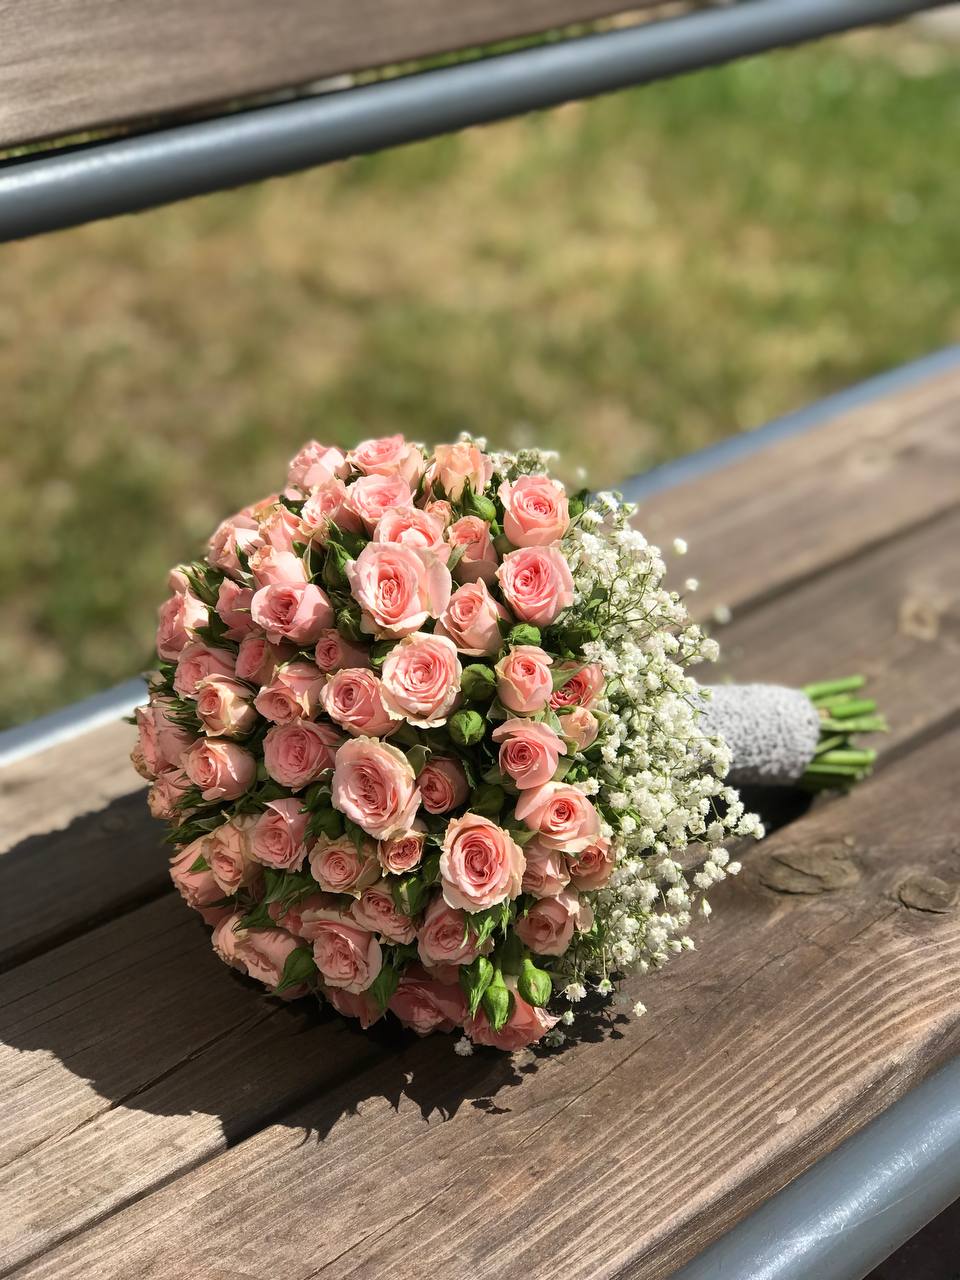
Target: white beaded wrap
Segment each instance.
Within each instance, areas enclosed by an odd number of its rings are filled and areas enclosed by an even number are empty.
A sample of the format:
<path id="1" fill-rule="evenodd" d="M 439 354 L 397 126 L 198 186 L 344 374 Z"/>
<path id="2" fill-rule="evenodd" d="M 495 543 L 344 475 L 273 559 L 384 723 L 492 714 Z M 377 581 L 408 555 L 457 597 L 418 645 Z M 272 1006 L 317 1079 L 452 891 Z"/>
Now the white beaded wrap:
<path id="1" fill-rule="evenodd" d="M 798 781 L 813 758 L 820 732 L 820 719 L 815 707 L 802 691 L 773 684 L 713 686 L 710 699 L 702 699 L 703 711 L 701 726 L 707 735 L 723 737 L 731 751 L 732 763 L 728 780 L 733 784 L 788 785 Z"/>

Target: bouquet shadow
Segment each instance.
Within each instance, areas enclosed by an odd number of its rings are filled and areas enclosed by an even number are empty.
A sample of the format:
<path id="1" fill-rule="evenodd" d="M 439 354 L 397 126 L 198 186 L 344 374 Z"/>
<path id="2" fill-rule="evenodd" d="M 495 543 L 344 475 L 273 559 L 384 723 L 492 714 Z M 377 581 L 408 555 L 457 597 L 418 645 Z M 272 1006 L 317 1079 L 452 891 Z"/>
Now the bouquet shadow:
<path id="1" fill-rule="evenodd" d="M 511 1094 L 545 1057 L 566 1053 L 574 1044 L 621 1036 L 626 1016 L 601 999 L 579 1005 L 574 1037 L 561 1049 L 538 1048 L 520 1060 L 493 1049 L 479 1048 L 467 1059 L 454 1053 L 455 1034 L 419 1038 L 390 1018 L 363 1032 L 358 1024 L 306 999 L 286 1003 L 265 995 L 260 985 L 224 967 L 211 950 L 209 932 L 174 892 L 160 892 L 148 902 L 114 915 L 111 919 L 9 971 L 3 980 L 9 995 L 0 1036 L 9 1047 L 55 1058 L 42 1100 L 75 1111 L 82 1120 L 118 1107 L 159 1116 L 214 1117 L 228 1146 L 270 1124 L 287 1125 L 321 1141 L 341 1119 L 379 1100 L 395 1112 L 412 1103 L 426 1120 L 446 1120 L 466 1106 L 495 1115 L 512 1110 Z M 807 796 L 786 790 L 762 793 L 764 819 L 772 829 L 791 820 L 810 802 Z M 163 856 L 154 839 L 137 839 L 144 814 L 133 820 L 124 840 L 132 860 L 152 869 Z M 57 840 L 75 849 L 89 844 L 91 823 L 103 830 L 104 814 L 79 817 Z M 0 891 L 8 870 L 20 867 L 16 848 L 0 862 Z"/>

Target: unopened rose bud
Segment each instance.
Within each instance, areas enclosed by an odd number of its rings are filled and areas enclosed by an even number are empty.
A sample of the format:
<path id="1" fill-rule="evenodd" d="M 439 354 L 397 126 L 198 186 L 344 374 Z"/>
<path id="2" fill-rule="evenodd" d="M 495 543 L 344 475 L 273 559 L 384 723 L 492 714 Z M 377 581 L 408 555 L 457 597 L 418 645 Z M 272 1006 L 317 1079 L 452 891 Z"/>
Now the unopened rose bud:
<path id="1" fill-rule="evenodd" d="M 497 684 L 496 673 L 489 667 L 480 663 L 468 665 L 463 671 L 461 677 L 461 692 L 468 701 L 481 703 L 490 701 L 496 692 Z"/>
<path id="2" fill-rule="evenodd" d="M 535 966 L 530 958 L 526 958 L 522 961 L 517 987 L 520 996 L 530 1004 L 541 1008 L 548 1004 L 552 991 L 552 985 L 549 973 Z"/>
<path id="3" fill-rule="evenodd" d="M 541 632 L 537 626 L 526 623 L 522 623 L 513 627 L 507 638 L 510 646 L 541 646 Z"/>
<path id="4" fill-rule="evenodd" d="M 455 743 L 464 746 L 473 745 L 483 739 L 485 730 L 485 719 L 478 712 L 470 710 L 459 710 L 451 717 L 448 723 L 450 735 Z"/>

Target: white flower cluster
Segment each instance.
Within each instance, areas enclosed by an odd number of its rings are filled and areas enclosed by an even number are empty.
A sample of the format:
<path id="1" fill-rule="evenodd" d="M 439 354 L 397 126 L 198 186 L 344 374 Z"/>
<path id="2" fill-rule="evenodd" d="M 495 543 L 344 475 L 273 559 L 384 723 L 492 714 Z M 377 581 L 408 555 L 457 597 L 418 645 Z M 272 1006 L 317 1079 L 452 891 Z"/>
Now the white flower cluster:
<path id="1" fill-rule="evenodd" d="M 577 784 L 595 799 L 616 864 L 609 882 L 592 896 L 597 926 L 565 956 L 568 999 L 582 999 L 584 977 L 602 974 L 598 987 L 602 994 L 610 990 L 609 973 L 644 973 L 665 963 L 671 954 L 694 946 L 686 931 L 696 910 L 708 916 L 707 891 L 740 868 L 721 843 L 732 836 L 763 836 L 758 816 L 746 812 L 737 791 L 722 781 L 730 766 L 729 751 L 720 741 L 708 739 L 698 725 L 699 685 L 684 669 L 701 660 L 715 661 L 719 647 L 691 622 L 678 595 L 663 586 L 666 567 L 659 551 L 628 523 L 636 509 L 613 494 L 600 493 L 586 507 L 563 541 L 578 595 L 571 613 L 587 622 L 595 636 L 583 644 L 584 660 L 599 664 L 608 678 L 600 709 L 599 759 L 595 775 Z M 695 870 L 684 871 L 680 858 L 693 845 L 703 846 L 702 856 L 682 859 Z"/>

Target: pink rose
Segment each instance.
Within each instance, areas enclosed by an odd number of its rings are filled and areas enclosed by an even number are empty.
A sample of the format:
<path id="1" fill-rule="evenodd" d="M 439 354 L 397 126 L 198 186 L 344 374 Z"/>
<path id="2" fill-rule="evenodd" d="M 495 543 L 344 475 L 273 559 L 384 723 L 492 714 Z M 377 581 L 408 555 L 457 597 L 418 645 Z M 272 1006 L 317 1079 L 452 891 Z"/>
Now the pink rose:
<path id="1" fill-rule="evenodd" d="M 368 668 L 345 668 L 330 677 L 320 693 L 321 703 L 326 714 L 353 736 L 364 735 L 374 737 L 387 735 L 398 727 L 396 718 L 391 715 L 385 703 L 385 690 L 379 678 Z"/>
<path id="2" fill-rule="evenodd" d="M 476 944 L 476 934 L 469 928 L 469 917 L 464 911 L 450 907 L 439 893 L 433 899 L 428 907 L 418 932 L 418 952 L 421 960 L 427 967 L 454 966 L 471 964 L 479 953 Z"/>
<path id="3" fill-rule="evenodd" d="M 198 683 L 196 707 L 197 712 L 207 734 L 232 738 L 244 737 L 252 730 L 257 721 L 257 713 L 251 703 L 251 690 L 247 685 L 231 677 L 212 675 Z"/>
<path id="4" fill-rule="evenodd" d="M 443 897 L 448 905 L 471 912 L 483 910 L 519 895 L 525 865 L 523 853 L 507 832 L 483 816 L 468 813 L 449 823 L 446 830 L 440 864 Z"/>
<path id="5" fill-rule="evenodd" d="M 557 547 L 525 547 L 507 554 L 496 573 L 505 601 L 520 620 L 542 626 L 552 623 L 559 614 L 574 602 L 574 584 L 566 559 Z"/>
<path id="6" fill-rule="evenodd" d="M 491 735 L 493 740 L 501 743 L 498 759 L 500 772 L 513 779 L 518 789 L 524 790 L 540 786 L 551 780 L 557 769 L 560 755 L 566 753 L 566 747 L 562 739 L 547 725 L 531 720 L 511 719 L 498 726 Z"/>
<path id="7" fill-rule="evenodd" d="M 282 786 L 296 791 L 319 778 L 324 772 L 333 768 L 335 752 L 342 739 L 332 727 L 307 720 L 297 720 L 275 725 L 266 733 L 263 744 L 264 762 L 268 775 Z"/>
<path id="8" fill-rule="evenodd" d="M 349 642 L 342 637 L 336 628 L 329 628 L 321 632 L 315 647 L 315 658 L 318 668 L 327 675 L 344 668 L 356 668 L 367 667 L 371 664 L 367 648 Z"/>
<path id="9" fill-rule="evenodd" d="M 287 477 L 287 487 L 295 487 L 305 492 L 327 483 L 334 477 L 345 477 L 348 471 L 345 455 L 339 449 L 322 445 L 315 441 L 311 441 L 304 445 L 290 462 Z"/>
<path id="10" fill-rule="evenodd" d="M 404 974 L 388 1006 L 401 1022 L 422 1037 L 436 1031 L 447 1032 L 463 1024 L 467 1011 L 464 997 L 459 987 L 444 984 L 432 979 L 416 966 L 412 966 Z"/>
<path id="11" fill-rule="evenodd" d="M 381 880 L 363 890 L 359 898 L 350 908 L 350 916 L 362 927 L 390 941 L 406 945 L 416 938 L 416 929 L 411 918 L 398 910 L 394 902 L 391 890 L 387 882 Z"/>
<path id="12" fill-rule="evenodd" d="M 160 770 L 148 793 L 148 807 L 153 818 L 174 822 L 178 826 L 188 817 L 192 810 L 178 807 L 181 800 L 191 786 L 191 781 L 183 770 L 178 768 L 166 768 Z"/>
<path id="13" fill-rule="evenodd" d="M 332 804 L 375 839 L 386 839 L 411 827 L 419 807 L 420 797 L 413 768 L 401 751 L 374 738 L 359 737 L 346 742 L 337 753 L 332 785 Z"/>
<path id="14" fill-rule="evenodd" d="M 258 928 L 237 931 L 238 940 L 235 953 L 244 965 L 249 976 L 258 980 L 272 990 L 281 982 L 286 964 L 291 954 L 301 946 L 299 940 L 283 929 Z M 306 983 L 282 992 L 282 999 L 291 999 L 307 993 Z"/>
<path id="15" fill-rule="evenodd" d="M 498 491 L 504 508 L 503 530 L 507 539 L 516 547 L 544 546 L 560 540 L 568 528 L 570 521 L 566 491 L 561 483 L 545 475 L 523 475 L 513 482 L 504 481 Z"/>
<path id="16" fill-rule="evenodd" d="M 241 640 L 253 630 L 253 623 L 250 610 L 253 593 L 253 589 L 243 587 L 229 578 L 225 578 L 219 589 L 216 607 L 216 612 L 227 627 L 226 638 L 237 641 Z"/>
<path id="17" fill-rule="evenodd" d="M 259 543 L 260 536 L 258 522 L 246 513 L 239 513 L 221 522 L 208 543 L 207 560 L 212 566 L 232 577 L 238 577 L 243 571 L 237 554 L 248 555 Z"/>
<path id="18" fill-rule="evenodd" d="M 357 897 L 363 890 L 378 879 L 380 871 L 372 843 L 359 852 L 349 836 L 343 836 L 333 839 L 321 836 L 309 851 L 309 863 L 312 876 L 326 893 L 347 894 Z M 314 917 L 304 912 L 304 936 L 310 937 L 310 922 Z"/>
<path id="19" fill-rule="evenodd" d="M 431 487 L 441 486 L 445 497 L 454 502 L 459 501 L 467 485 L 480 494 L 490 482 L 493 472 L 493 461 L 471 442 L 460 442 L 453 445 L 438 445 L 435 449 L 428 476 Z"/>
<path id="20" fill-rule="evenodd" d="M 174 682 L 175 691 L 183 698 L 195 698 L 197 687 L 201 681 L 212 675 L 231 676 L 235 675 L 235 662 L 233 654 L 226 650 L 213 647 L 198 641 L 185 645 L 178 658 Z"/>
<path id="21" fill-rule="evenodd" d="M 254 705 L 264 718 L 278 724 L 290 723 L 296 719 L 311 719 L 319 708 L 324 679 L 314 664 L 305 661 L 287 662 L 277 669 L 271 682 L 263 687 L 254 699 Z"/>
<path id="22" fill-rule="evenodd" d="M 488 656 L 498 653 L 502 643 L 499 623 L 508 619 L 506 611 L 490 594 L 485 583 L 479 580 L 458 588 L 453 594 L 435 629 L 436 634 L 449 637 L 459 651 L 472 656 Z"/>
<path id="23" fill-rule="evenodd" d="M 175 593 L 162 604 L 158 612 L 159 620 L 156 636 L 156 647 L 160 657 L 168 661 L 175 661 L 188 643 L 193 639 L 196 628 L 207 626 L 209 615 L 206 606 L 188 591 Z"/>
<path id="24" fill-rule="evenodd" d="M 273 645 L 260 633 L 246 635 L 240 642 L 236 660 L 236 674 L 238 678 L 252 684 L 267 685 L 273 680 L 279 666 L 290 661 L 296 650 L 290 645 Z"/>
<path id="25" fill-rule="evenodd" d="M 167 585 L 172 593 L 182 593 L 190 590 L 189 580 L 185 571 L 190 566 L 178 566 L 173 567 L 168 573 L 167 580 Z"/>
<path id="26" fill-rule="evenodd" d="M 260 869 L 251 856 L 250 835 L 256 819 L 253 815 L 233 819 L 216 828 L 205 838 L 203 846 L 204 855 L 214 878 L 223 895 L 232 896 L 243 886 L 256 883 L 260 876 Z"/>
<path id="27" fill-rule="evenodd" d="M 268 802 L 263 813 L 258 816 L 252 829 L 250 849 L 252 857 L 261 864 L 280 870 L 300 870 L 306 856 L 305 836 L 309 815 L 298 799 L 286 798 Z"/>
<path id="28" fill-rule="evenodd" d="M 333 987 L 322 987 L 323 993 L 332 1006 L 343 1016 L 359 1019 L 362 1028 L 366 1030 L 380 1019 L 383 1014 L 376 1001 L 364 992 L 355 993 Z"/>
<path id="29" fill-rule="evenodd" d="M 556 896 L 541 898 L 532 906 L 526 915 L 518 918 L 514 924 L 515 931 L 525 946 L 538 955 L 563 955 L 570 945 L 579 914 L 579 901 L 576 893 L 564 890 Z"/>
<path id="30" fill-rule="evenodd" d="M 388 840 L 379 842 L 378 857 L 380 864 L 384 871 L 398 875 L 404 874 L 416 868 L 421 861 L 425 836 L 425 832 L 413 829 L 399 834 Z"/>
<path id="31" fill-rule="evenodd" d="M 368 534 L 372 534 L 380 518 L 390 508 L 413 505 L 413 489 L 400 475 L 384 476 L 373 474 L 361 476 L 346 488 L 346 508 L 359 518 Z"/>
<path id="32" fill-rule="evenodd" d="M 195 740 L 189 732 L 179 726 L 170 717 L 171 706 L 168 700 L 158 698 L 149 706 L 135 708 L 138 731 L 138 742 L 143 768 L 139 771 L 150 781 L 165 769 L 179 768 L 182 754 Z"/>
<path id="33" fill-rule="evenodd" d="M 415 633 L 406 637 L 390 651 L 382 665 L 382 683 L 385 704 L 396 720 L 402 718 L 414 725 L 426 728 L 437 727 L 445 723 L 448 714 L 457 701 L 462 671 L 453 642 L 445 636 Z"/>
<path id="34" fill-rule="evenodd" d="M 376 935 L 359 927 L 347 917 L 334 910 L 318 913 L 322 917 L 314 922 L 314 957 L 325 985 L 334 988 L 341 988 L 349 992 L 358 993 L 368 988 L 378 975 L 382 966 L 382 951 Z"/>
<path id="35" fill-rule="evenodd" d="M 541 841 L 537 836 L 524 845 L 525 869 L 522 885 L 522 890 L 536 898 L 556 897 L 571 880 L 566 858 L 560 852 Z"/>
<path id="36" fill-rule="evenodd" d="M 304 916 L 310 913 L 334 908 L 337 904 L 336 899 L 329 894 L 318 892 L 285 905 L 279 901 L 270 902 L 267 907 L 268 914 L 277 925 L 298 937 L 304 937 Z"/>
<path id="37" fill-rule="evenodd" d="M 431 550 L 446 564 L 451 549 L 444 539 L 444 525 L 437 517 L 415 507 L 407 505 L 388 509 L 381 517 L 374 532 L 373 540 L 378 543 L 405 545 L 415 550 Z"/>
<path id="38" fill-rule="evenodd" d="M 300 518 L 283 503 L 278 502 L 275 506 L 264 514 L 259 521 L 259 530 L 261 542 L 277 551 L 288 553 L 293 552 L 294 543 L 301 540 Z"/>
<path id="39" fill-rule="evenodd" d="M 421 770 L 416 783 L 420 790 L 420 802 L 428 813 L 446 813 L 462 804 L 470 793 L 470 784 L 460 762 L 449 756 L 431 756 Z"/>
<path id="40" fill-rule="evenodd" d="M 550 701 L 550 706 L 555 710 L 566 707 L 578 706 L 587 708 L 593 705 L 602 693 L 605 685 L 605 677 L 601 667 L 597 664 L 589 664 L 585 666 L 574 661 L 566 661 L 558 665 L 557 670 L 574 672 L 566 682 L 555 690 Z"/>
<path id="41" fill-rule="evenodd" d="M 333 623 L 333 612 L 326 594 L 314 584 L 302 584 L 266 586 L 261 588 L 254 594 L 251 604 L 253 622 L 265 632 L 269 640 L 275 643 L 286 640 L 298 645 L 314 644 L 321 632 Z"/>
<path id="42" fill-rule="evenodd" d="M 238 928 L 243 913 L 235 912 L 228 915 L 219 922 L 213 931 L 211 940 L 214 951 L 222 962 L 239 971 L 246 972 L 246 967 L 239 954 L 240 938 Z"/>
<path id="43" fill-rule="evenodd" d="M 403 436 L 399 435 L 364 441 L 347 455 L 348 462 L 357 470 L 366 475 L 399 476 L 412 488 L 416 486 L 425 468 L 425 461 L 420 450 L 415 444 L 407 442 Z"/>
<path id="44" fill-rule="evenodd" d="M 252 786 L 256 778 L 257 762 L 252 753 L 225 739 L 199 739 L 183 753 L 182 760 L 184 770 L 190 779 L 200 790 L 205 801 L 237 798 Z"/>
<path id="45" fill-rule="evenodd" d="M 489 1045 L 508 1052 L 518 1051 L 536 1042 L 557 1023 L 558 1017 L 550 1015 L 543 1009 L 530 1005 L 514 992 L 514 1008 L 506 1025 L 498 1032 L 494 1032 L 482 1008 L 478 1008 L 477 1015 L 465 1022 L 465 1032 L 475 1044 Z"/>
<path id="46" fill-rule="evenodd" d="M 481 580 L 489 584 L 495 580 L 499 559 L 491 537 L 490 527 L 486 521 L 477 516 L 465 516 L 450 525 L 446 532 L 447 539 L 452 548 L 463 548 L 462 556 L 453 569 L 453 575 L 459 583 L 468 583 Z"/>
<path id="47" fill-rule="evenodd" d="M 444 529 L 453 523 L 454 517 L 453 509 L 450 503 L 444 500 L 429 501 L 424 505 L 423 509 L 429 514 L 439 519 Z"/>
<path id="48" fill-rule="evenodd" d="M 574 706 L 560 717 L 561 729 L 562 736 L 571 743 L 576 751 L 585 751 L 592 745 L 598 736 L 599 728 L 598 721 L 591 711 L 582 706 Z"/>
<path id="49" fill-rule="evenodd" d="M 606 837 L 600 836 L 577 855 L 576 860 L 569 863 L 570 878 L 574 886 L 581 891 L 590 891 L 602 888 L 608 882 L 615 865 L 609 841 Z"/>
<path id="50" fill-rule="evenodd" d="M 311 491 L 301 510 L 300 517 L 300 533 L 303 541 L 325 541 L 332 526 L 354 534 L 360 532 L 363 527 L 359 517 L 347 507 L 347 489 L 342 479 L 333 479 Z"/>
<path id="51" fill-rule="evenodd" d="M 221 900 L 224 895 L 209 869 L 194 871 L 190 870 L 204 853 L 205 840 L 201 838 L 184 847 L 171 859 L 170 873 L 173 884 L 189 907 L 200 912 L 205 922 L 209 925 L 218 923 L 224 913 L 229 914 L 228 908 L 214 908 L 213 904 Z"/>
<path id="52" fill-rule="evenodd" d="M 250 571 L 257 588 L 274 587 L 289 587 L 298 588 L 306 584 L 307 580 L 306 568 L 302 559 L 292 551 L 279 550 L 271 546 L 261 546 L 252 552 L 249 558 Z M 251 598 L 251 615 L 253 608 L 253 602 Z"/>
<path id="53" fill-rule="evenodd" d="M 381 637 L 396 638 L 415 632 L 430 618 L 440 617 L 448 602 L 452 587 L 451 576 L 445 565 L 430 552 L 418 552 L 403 545 L 369 543 L 356 560 L 347 563 L 346 570 L 352 594 L 364 612 L 364 629 Z"/>
<path id="54" fill-rule="evenodd" d="M 560 782 L 549 782 L 522 794 L 515 808 L 516 817 L 529 828 L 538 832 L 544 843 L 564 852 L 575 853 L 582 851 L 595 841 L 600 833 L 599 817 L 591 802 L 576 788 Z"/>
<path id="55" fill-rule="evenodd" d="M 495 668 L 498 679 L 498 698 L 505 708 L 520 715 L 530 715 L 542 711 L 548 706 L 552 690 L 551 657 L 537 646 L 521 645 L 511 649 L 507 655 L 498 662 Z"/>

